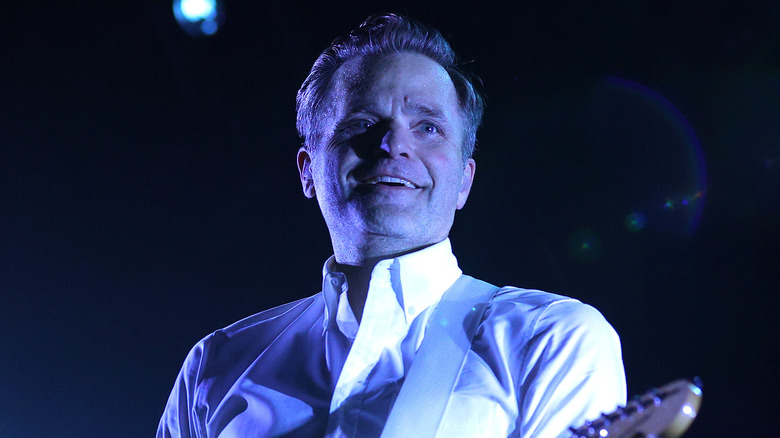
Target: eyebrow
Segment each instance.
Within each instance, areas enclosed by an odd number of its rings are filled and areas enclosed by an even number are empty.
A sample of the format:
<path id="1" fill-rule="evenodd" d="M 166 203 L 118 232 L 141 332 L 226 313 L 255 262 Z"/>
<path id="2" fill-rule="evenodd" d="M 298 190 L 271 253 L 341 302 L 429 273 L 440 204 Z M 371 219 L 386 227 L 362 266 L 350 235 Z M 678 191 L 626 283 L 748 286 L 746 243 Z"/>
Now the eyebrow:
<path id="1" fill-rule="evenodd" d="M 407 101 L 405 103 L 402 111 L 406 114 L 421 115 L 436 119 L 438 121 L 446 122 L 448 121 L 444 113 L 441 109 L 435 108 L 419 103 L 411 103 Z M 375 105 L 371 104 L 364 105 L 360 104 L 350 107 L 347 115 L 364 114 L 362 113 L 371 114 L 379 114 L 380 112 Z"/>
<path id="2" fill-rule="evenodd" d="M 446 120 L 446 118 L 443 111 L 437 108 L 432 108 L 428 106 L 418 103 L 410 103 L 406 102 L 404 108 L 404 112 L 409 112 L 415 114 L 423 115 L 437 119 Z"/>

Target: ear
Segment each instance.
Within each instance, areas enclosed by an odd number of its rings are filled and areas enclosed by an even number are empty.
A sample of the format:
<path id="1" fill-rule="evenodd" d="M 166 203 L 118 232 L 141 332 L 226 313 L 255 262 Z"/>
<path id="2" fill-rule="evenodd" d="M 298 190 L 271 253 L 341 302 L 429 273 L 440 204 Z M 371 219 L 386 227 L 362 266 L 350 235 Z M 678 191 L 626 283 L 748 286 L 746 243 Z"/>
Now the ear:
<path id="1" fill-rule="evenodd" d="M 476 167 L 475 161 L 471 158 L 466 160 L 463 172 L 463 177 L 459 193 L 458 194 L 458 201 L 456 206 L 459 211 L 465 204 L 471 189 L 475 175 Z"/>
<path id="2" fill-rule="evenodd" d="M 308 198 L 315 198 L 315 193 L 314 182 L 311 171 L 311 156 L 304 146 L 298 150 L 297 159 L 297 164 L 304 195 Z"/>

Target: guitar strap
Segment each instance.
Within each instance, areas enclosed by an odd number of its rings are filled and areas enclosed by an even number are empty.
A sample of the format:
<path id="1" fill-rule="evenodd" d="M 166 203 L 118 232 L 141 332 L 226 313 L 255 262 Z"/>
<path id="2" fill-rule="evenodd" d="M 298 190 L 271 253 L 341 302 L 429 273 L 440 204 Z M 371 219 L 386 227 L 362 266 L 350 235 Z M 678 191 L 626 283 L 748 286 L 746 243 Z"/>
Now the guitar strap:
<path id="1" fill-rule="evenodd" d="M 427 323 L 424 337 L 385 424 L 381 438 L 433 438 L 436 434 L 446 406 L 461 370 L 474 335 L 488 304 L 498 291 L 498 287 L 463 274 L 444 294 Z"/>

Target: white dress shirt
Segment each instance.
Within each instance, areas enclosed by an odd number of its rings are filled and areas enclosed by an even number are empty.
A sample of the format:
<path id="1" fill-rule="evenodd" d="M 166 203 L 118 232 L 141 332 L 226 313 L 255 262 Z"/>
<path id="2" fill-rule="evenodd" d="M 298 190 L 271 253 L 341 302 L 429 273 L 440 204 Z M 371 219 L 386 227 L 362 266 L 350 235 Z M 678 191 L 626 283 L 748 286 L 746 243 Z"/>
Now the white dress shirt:
<path id="1" fill-rule="evenodd" d="M 158 437 L 214 437 L 285 436 L 378 437 L 424 335 L 425 325 L 439 299 L 461 274 L 448 240 L 422 250 L 379 262 L 372 272 L 362 317 L 359 325 L 345 297 L 349 287 L 343 274 L 335 271 L 332 257 L 323 268 L 323 293 L 254 315 L 205 338 L 193 348 L 183 367 L 158 428 Z M 538 291 L 504 287 L 489 305 L 447 405 L 438 433 L 438 437 L 569 437 L 567 429 L 625 402 L 625 381 L 618 336 L 597 310 L 573 299 Z"/>

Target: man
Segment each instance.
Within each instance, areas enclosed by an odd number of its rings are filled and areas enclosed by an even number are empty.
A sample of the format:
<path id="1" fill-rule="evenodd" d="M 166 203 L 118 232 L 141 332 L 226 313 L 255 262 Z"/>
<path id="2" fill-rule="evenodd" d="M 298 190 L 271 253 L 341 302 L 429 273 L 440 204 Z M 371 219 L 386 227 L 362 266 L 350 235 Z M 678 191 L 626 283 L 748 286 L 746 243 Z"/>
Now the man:
<path id="1" fill-rule="evenodd" d="M 440 33 L 401 16 L 375 16 L 322 53 L 298 94 L 298 129 L 305 142 L 297 158 L 304 195 L 317 199 L 331 236 L 334 254 L 324 265 L 322 293 L 251 316 L 201 340 L 188 355 L 160 423 L 157 437 L 243 437 L 290 436 L 379 437 L 424 335 L 426 325 L 442 296 L 461 275 L 447 237 L 456 211 L 464 206 L 474 178 L 476 163 L 471 157 L 483 106 L 467 77 L 456 68 L 454 54 Z M 505 286 L 492 299 L 478 328 L 440 422 L 437 437 L 567 437 L 567 429 L 625 402 L 625 382 L 618 337 L 598 311 L 571 298 Z"/>

